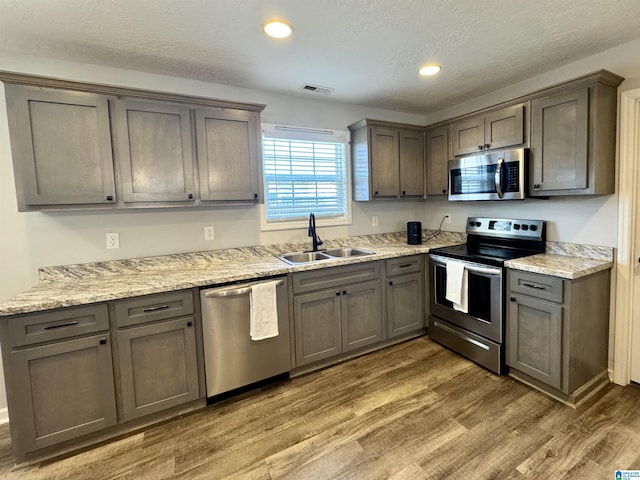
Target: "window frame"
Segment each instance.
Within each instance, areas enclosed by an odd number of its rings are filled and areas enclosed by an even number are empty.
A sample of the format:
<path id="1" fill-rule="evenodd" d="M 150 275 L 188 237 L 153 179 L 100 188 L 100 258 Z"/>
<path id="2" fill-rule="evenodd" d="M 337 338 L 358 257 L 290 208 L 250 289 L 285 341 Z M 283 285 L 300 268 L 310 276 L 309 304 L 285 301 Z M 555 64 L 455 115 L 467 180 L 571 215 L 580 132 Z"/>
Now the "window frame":
<path id="1" fill-rule="evenodd" d="M 262 123 L 261 134 L 261 150 L 264 151 L 264 138 L 270 132 L 278 132 L 279 137 L 294 140 L 303 140 L 310 141 L 344 143 L 346 211 L 344 215 L 339 217 L 328 217 L 316 216 L 316 226 L 339 226 L 352 224 L 352 195 L 350 137 L 350 131 L 308 128 L 276 124 L 270 124 Z M 308 219 L 281 220 L 268 222 L 266 214 L 267 191 L 263 152 L 261 156 L 262 178 L 265 203 L 260 204 L 260 213 L 261 231 L 269 231 L 288 230 L 304 228 L 308 227 Z"/>

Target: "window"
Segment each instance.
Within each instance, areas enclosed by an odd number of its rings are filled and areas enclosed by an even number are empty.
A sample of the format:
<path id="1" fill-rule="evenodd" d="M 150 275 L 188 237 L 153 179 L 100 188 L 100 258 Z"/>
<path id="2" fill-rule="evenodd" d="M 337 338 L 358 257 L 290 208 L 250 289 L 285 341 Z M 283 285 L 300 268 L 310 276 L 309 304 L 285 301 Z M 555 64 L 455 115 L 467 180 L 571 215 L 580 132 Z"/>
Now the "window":
<path id="1" fill-rule="evenodd" d="M 305 225 L 310 213 L 314 213 L 319 225 L 334 225 L 350 223 L 350 201 L 347 154 L 348 132 L 340 132 L 280 126 L 263 125 L 263 170 L 265 193 L 265 202 L 262 223 L 263 230 L 297 228 Z"/>

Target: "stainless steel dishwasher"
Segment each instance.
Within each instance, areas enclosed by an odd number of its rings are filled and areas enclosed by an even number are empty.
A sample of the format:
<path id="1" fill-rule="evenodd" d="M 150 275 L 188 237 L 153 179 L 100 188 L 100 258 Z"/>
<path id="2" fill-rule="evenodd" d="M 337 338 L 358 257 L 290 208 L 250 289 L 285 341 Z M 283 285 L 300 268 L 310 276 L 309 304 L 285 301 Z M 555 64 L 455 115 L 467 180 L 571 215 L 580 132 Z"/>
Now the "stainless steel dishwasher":
<path id="1" fill-rule="evenodd" d="M 276 277 L 264 281 L 277 281 L 276 293 L 277 297 L 278 327 L 279 333 L 276 337 L 255 341 L 250 339 L 250 295 L 252 286 L 261 281 L 230 285 L 222 287 L 200 290 L 201 302 L 207 398 L 291 371 L 289 314 L 287 296 L 287 277 Z"/>

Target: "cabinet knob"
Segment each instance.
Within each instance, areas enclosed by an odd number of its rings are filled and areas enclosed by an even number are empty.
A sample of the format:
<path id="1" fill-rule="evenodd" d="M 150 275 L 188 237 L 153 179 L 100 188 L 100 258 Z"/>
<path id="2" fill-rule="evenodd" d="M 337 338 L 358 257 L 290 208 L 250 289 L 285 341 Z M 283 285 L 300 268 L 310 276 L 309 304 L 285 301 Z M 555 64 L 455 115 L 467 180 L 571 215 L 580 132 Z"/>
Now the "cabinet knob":
<path id="1" fill-rule="evenodd" d="M 512 302 L 516 302 L 516 297 L 510 297 L 510 301 Z"/>
<path id="2" fill-rule="evenodd" d="M 538 189 L 540 188 L 540 184 L 534 184 L 533 187 L 534 189 Z"/>
<path id="3" fill-rule="evenodd" d="M 107 195 L 106 198 L 107 201 L 113 201 L 113 196 L 111 195 Z"/>
<path id="4" fill-rule="evenodd" d="M 189 200 L 192 200 L 194 198 L 193 194 L 188 194 L 187 196 Z"/>
<path id="5" fill-rule="evenodd" d="M 342 293 L 343 295 L 347 295 L 347 291 L 345 290 L 343 290 Z"/>
<path id="6" fill-rule="evenodd" d="M 193 322 L 192 321 L 188 321 L 190 322 L 187 322 L 187 327 L 191 327 L 193 326 Z"/>
<path id="7" fill-rule="evenodd" d="M 336 296 L 340 296 L 340 291 L 336 291 L 335 294 L 336 292 Z"/>
<path id="8" fill-rule="evenodd" d="M 483 145 L 478 145 L 478 150 L 483 150 Z"/>
<path id="9" fill-rule="evenodd" d="M 253 196 L 254 199 L 258 199 L 258 193 L 254 193 Z"/>
<path id="10" fill-rule="evenodd" d="M 106 338 L 102 338 L 99 340 L 99 344 L 101 345 L 105 345 L 107 342 Z"/>
<path id="11" fill-rule="evenodd" d="M 442 189 L 442 193 L 445 194 L 447 193 L 447 190 L 446 189 Z"/>
<path id="12" fill-rule="evenodd" d="M 484 147 L 485 150 L 490 148 L 490 144 L 485 144 Z"/>
<path id="13" fill-rule="evenodd" d="M 405 196 L 406 195 L 406 191 L 403 190 L 402 192 L 402 196 Z"/>
<path id="14" fill-rule="evenodd" d="M 392 286 L 393 284 L 392 280 L 391 282 L 390 280 L 388 283 L 389 286 Z"/>
<path id="15" fill-rule="evenodd" d="M 377 191 L 376 191 L 374 192 L 374 196 L 376 196 L 380 193 Z"/>

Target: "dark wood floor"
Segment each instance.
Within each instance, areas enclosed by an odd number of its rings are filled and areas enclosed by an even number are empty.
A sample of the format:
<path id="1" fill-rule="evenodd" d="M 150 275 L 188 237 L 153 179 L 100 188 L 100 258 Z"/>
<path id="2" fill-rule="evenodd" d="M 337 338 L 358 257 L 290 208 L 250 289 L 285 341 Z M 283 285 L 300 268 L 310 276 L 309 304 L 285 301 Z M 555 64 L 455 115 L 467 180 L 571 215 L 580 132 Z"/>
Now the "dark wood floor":
<path id="1" fill-rule="evenodd" d="M 305 479 L 613 479 L 615 469 L 640 469 L 640 387 L 609 386 L 575 411 L 507 377 L 496 376 L 423 337 L 343 364 L 236 397 L 191 415 L 55 462 L 48 462 L 13 472 L 8 428 L 0 427 L 0 478 L 45 480 L 58 479 Z"/>

